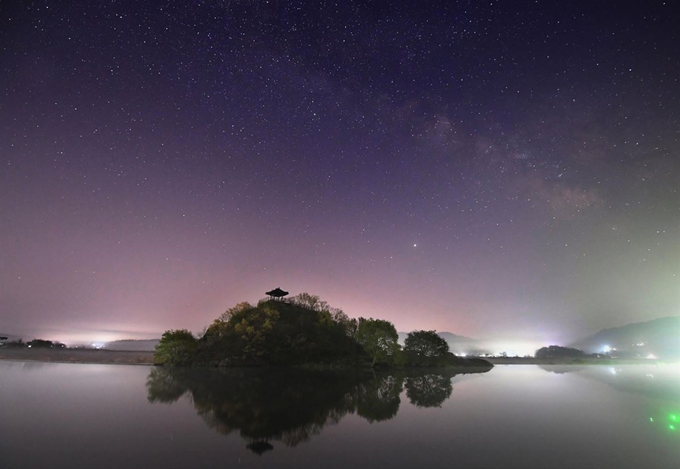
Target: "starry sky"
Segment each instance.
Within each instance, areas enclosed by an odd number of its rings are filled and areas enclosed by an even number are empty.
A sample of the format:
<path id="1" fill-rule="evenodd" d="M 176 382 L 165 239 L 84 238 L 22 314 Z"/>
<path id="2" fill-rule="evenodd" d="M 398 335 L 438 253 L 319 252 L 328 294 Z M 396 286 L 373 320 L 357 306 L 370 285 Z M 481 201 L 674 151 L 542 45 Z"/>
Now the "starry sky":
<path id="1" fill-rule="evenodd" d="M 200 330 L 235 302 L 259 300 L 271 288 L 313 293 L 352 315 L 392 320 L 399 331 L 434 329 L 468 336 L 539 344 L 562 343 L 601 329 L 680 313 L 680 8 L 671 1 L 292 1 L 253 1 L 11 0 L 0 4 L 0 332 L 65 341 L 158 337 L 166 328 Z"/>

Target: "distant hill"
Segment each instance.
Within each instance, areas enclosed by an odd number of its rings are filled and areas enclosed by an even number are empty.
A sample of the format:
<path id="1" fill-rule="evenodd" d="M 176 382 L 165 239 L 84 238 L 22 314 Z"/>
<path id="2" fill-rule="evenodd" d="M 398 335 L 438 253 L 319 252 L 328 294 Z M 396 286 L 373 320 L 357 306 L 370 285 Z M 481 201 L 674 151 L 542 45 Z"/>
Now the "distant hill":
<path id="1" fill-rule="evenodd" d="M 159 341 L 159 339 L 148 339 L 144 340 L 119 340 L 106 343 L 103 348 L 108 350 L 129 351 L 154 351 L 156 345 Z"/>
<path id="2" fill-rule="evenodd" d="M 476 339 L 471 338 L 454 334 L 450 332 L 443 331 L 436 333 L 448 343 L 450 351 L 457 355 L 477 355 L 487 353 L 482 342 Z M 399 343 L 403 346 L 408 333 L 404 332 L 399 332 Z"/>
<path id="3" fill-rule="evenodd" d="M 555 345 L 550 345 L 552 346 L 543 347 L 537 350 L 535 354 L 535 358 L 582 358 L 587 356 L 582 350 L 574 348 L 563 347 Z"/>
<path id="4" fill-rule="evenodd" d="M 11 334 L 0 333 L 0 343 L 3 343 L 15 341 L 21 339 L 21 338 L 22 337 Z"/>
<path id="5" fill-rule="evenodd" d="M 630 324 L 620 327 L 601 330 L 595 334 L 577 341 L 568 346 L 577 348 L 589 353 L 602 353 L 607 351 L 605 347 L 612 349 L 610 354 L 625 357 L 646 357 L 651 354 L 659 358 L 680 358 L 680 316 L 672 316 L 639 323 Z"/>

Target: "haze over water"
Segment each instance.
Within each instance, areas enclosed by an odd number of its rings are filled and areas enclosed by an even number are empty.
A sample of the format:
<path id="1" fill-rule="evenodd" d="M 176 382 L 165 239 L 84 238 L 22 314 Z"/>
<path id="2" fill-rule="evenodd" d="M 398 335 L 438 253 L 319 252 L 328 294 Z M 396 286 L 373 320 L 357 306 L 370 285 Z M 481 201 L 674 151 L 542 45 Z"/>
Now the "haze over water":
<path id="1" fill-rule="evenodd" d="M 537 366 L 499 366 L 484 374 L 446 376 L 433 373 L 344 375 L 295 371 L 279 373 L 250 370 L 172 370 L 141 366 L 117 366 L 0 362 L 0 400 L 3 406 L 3 436 L 0 440 L 0 452 L 5 467 L 178 467 L 399 467 L 672 468 L 680 458 L 680 437 L 676 422 L 680 417 L 680 374 L 676 365 L 607 367 L 601 366 L 541 368 Z"/>

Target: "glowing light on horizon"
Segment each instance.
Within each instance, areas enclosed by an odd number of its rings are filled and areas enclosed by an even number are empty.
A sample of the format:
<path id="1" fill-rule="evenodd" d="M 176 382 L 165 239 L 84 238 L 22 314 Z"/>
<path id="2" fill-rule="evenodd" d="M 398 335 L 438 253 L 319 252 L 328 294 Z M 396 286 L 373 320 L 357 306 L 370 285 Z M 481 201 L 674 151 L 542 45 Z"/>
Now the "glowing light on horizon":
<path id="1" fill-rule="evenodd" d="M 509 357 L 516 357 L 533 356 L 537 350 L 543 346 L 543 343 L 519 341 L 499 341 L 492 345 L 494 353 L 491 355 L 500 356 L 504 353 Z"/>

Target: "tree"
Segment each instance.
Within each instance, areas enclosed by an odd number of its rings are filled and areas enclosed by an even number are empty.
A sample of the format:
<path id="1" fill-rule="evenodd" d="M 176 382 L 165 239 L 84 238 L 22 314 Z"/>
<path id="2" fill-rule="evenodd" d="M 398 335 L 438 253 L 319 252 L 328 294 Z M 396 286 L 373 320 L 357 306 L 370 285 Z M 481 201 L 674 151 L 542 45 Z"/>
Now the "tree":
<path id="1" fill-rule="evenodd" d="M 154 359 L 154 364 L 165 365 L 186 365 L 190 363 L 193 354 L 197 348 L 197 340 L 190 331 L 183 329 L 181 330 L 169 330 L 164 333 L 155 348 Z"/>
<path id="2" fill-rule="evenodd" d="M 20 338 L 16 340 L 9 342 L 6 343 L 6 346 L 10 348 L 24 348 L 29 344 L 22 342 L 24 341 Z"/>
<path id="3" fill-rule="evenodd" d="M 372 359 L 372 367 L 378 362 L 390 363 L 398 352 L 400 348 L 398 344 L 398 334 L 394 326 L 391 322 L 384 320 L 369 318 L 370 319 L 359 318 L 359 322 L 355 337 Z"/>
<path id="4" fill-rule="evenodd" d="M 304 308 L 319 312 L 324 311 L 329 311 L 330 308 L 327 302 L 320 299 L 319 295 L 312 295 L 308 293 L 303 292 L 289 299 L 290 303 Z"/>
<path id="5" fill-rule="evenodd" d="M 574 348 L 565 347 L 554 345 L 549 345 L 551 346 L 539 348 L 535 353 L 535 358 L 582 358 L 586 356 L 584 352 L 578 349 Z"/>
<path id="6" fill-rule="evenodd" d="M 241 302 L 226 310 L 218 319 L 219 320 L 225 322 L 229 321 L 230 318 L 236 313 L 250 309 L 254 308 L 250 303 L 246 302 Z"/>
<path id="7" fill-rule="evenodd" d="M 330 313 L 334 321 L 342 327 L 348 337 L 355 337 L 358 325 L 357 320 L 348 316 L 342 309 L 336 308 L 331 308 Z"/>
<path id="8" fill-rule="evenodd" d="M 449 351 L 448 343 L 434 331 L 425 331 L 421 330 L 410 332 L 405 340 L 404 353 L 406 356 L 406 360 L 409 365 L 418 366 L 432 366 L 444 359 Z"/>
<path id="9" fill-rule="evenodd" d="M 35 339 L 28 343 L 31 348 L 53 348 L 54 345 L 52 341 L 40 339 Z"/>
<path id="10" fill-rule="evenodd" d="M 263 307 L 251 310 L 249 315 L 243 317 L 237 316 L 231 321 L 230 326 L 233 322 L 233 333 L 240 338 L 241 358 L 248 363 L 255 363 L 262 359 L 272 355 L 274 351 L 272 347 L 275 343 L 272 336 L 272 333 L 280 315 L 278 311 L 270 307 Z"/>

